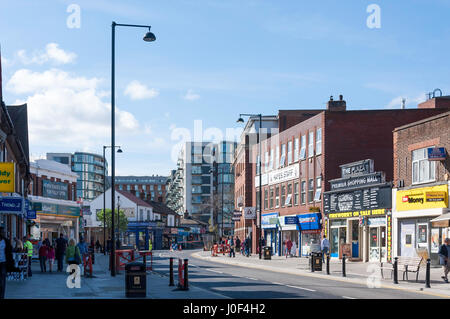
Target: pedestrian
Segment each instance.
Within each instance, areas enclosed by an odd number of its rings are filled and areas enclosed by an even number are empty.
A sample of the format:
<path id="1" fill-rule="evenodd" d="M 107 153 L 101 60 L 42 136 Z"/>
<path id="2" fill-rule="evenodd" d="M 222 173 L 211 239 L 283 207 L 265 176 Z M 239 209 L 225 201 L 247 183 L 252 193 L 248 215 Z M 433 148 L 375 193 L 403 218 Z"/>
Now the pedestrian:
<path id="1" fill-rule="evenodd" d="M 15 244 L 14 245 L 13 252 L 18 253 L 22 253 L 24 251 L 23 246 L 23 244 L 21 240 L 17 238 L 14 239 Z"/>
<path id="2" fill-rule="evenodd" d="M 291 256 L 292 240 L 291 242 L 290 237 L 286 242 L 286 259 L 289 256 Z"/>
<path id="3" fill-rule="evenodd" d="M 107 247 L 106 245 L 107 253 L 109 253 L 112 249 L 112 241 L 110 236 L 109 239 L 107 241 Z"/>
<path id="4" fill-rule="evenodd" d="M 73 264 L 79 265 L 81 262 L 81 256 L 80 251 L 76 244 L 75 240 L 73 238 L 69 240 L 69 243 L 65 252 L 65 262 L 70 265 Z"/>
<path id="5" fill-rule="evenodd" d="M 325 235 L 324 235 L 322 240 L 321 242 L 322 260 L 323 264 L 325 261 L 325 254 L 329 255 L 328 254 L 328 253 L 330 246 L 329 240 L 327 239 Z"/>
<path id="6" fill-rule="evenodd" d="M 448 259 L 450 251 L 450 238 L 446 238 L 443 245 L 442 244 L 440 248 L 438 254 L 440 258 L 440 264 L 443 266 L 444 276 L 440 277 L 447 283 L 448 283 L 448 274 L 450 270 L 450 266 L 448 262 Z"/>
<path id="7" fill-rule="evenodd" d="M 231 235 L 229 238 L 230 251 L 229 254 L 230 259 L 231 258 L 233 254 L 234 259 L 235 257 L 235 252 L 234 247 L 235 249 L 233 238 Z"/>
<path id="8" fill-rule="evenodd" d="M 95 244 L 97 253 L 101 252 L 101 245 L 98 239 L 97 240 Z"/>
<path id="9" fill-rule="evenodd" d="M 58 264 L 58 271 L 61 272 L 63 271 L 63 262 L 66 249 L 67 245 L 67 242 L 62 233 L 61 233 L 59 238 L 56 241 L 56 247 L 55 254 Z"/>
<path id="10" fill-rule="evenodd" d="M 240 253 L 241 249 L 241 242 L 238 236 L 236 236 L 235 244 L 236 250 L 237 251 L 239 251 Z"/>
<path id="11" fill-rule="evenodd" d="M 292 246 L 291 251 L 293 256 L 296 257 L 297 255 L 297 246 L 295 241 L 292 242 Z"/>
<path id="12" fill-rule="evenodd" d="M 40 248 L 39 249 L 38 253 L 39 257 L 41 272 L 46 272 L 46 264 L 48 253 L 48 247 L 46 242 L 44 241 Z"/>
<path id="13" fill-rule="evenodd" d="M 6 285 L 6 278 L 7 272 L 11 271 L 14 266 L 14 263 L 12 255 L 12 247 L 9 239 L 6 237 L 5 232 L 3 227 L 0 227 L 0 299 L 4 299 L 5 295 Z"/>
<path id="14" fill-rule="evenodd" d="M 85 242 L 83 237 L 80 237 L 80 241 L 79 242 L 76 246 L 78 247 L 80 254 L 82 262 L 83 260 L 84 262 L 84 258 L 88 256 L 89 253 L 88 248 L 86 242 Z"/>
<path id="15" fill-rule="evenodd" d="M 32 277 L 31 265 L 32 261 L 33 251 L 33 245 L 30 241 L 29 238 L 30 236 L 28 235 L 24 237 L 24 248 L 27 254 L 28 262 L 28 277 Z"/>
<path id="16" fill-rule="evenodd" d="M 51 274 L 52 270 L 52 267 L 54 262 L 55 256 L 55 250 L 53 246 L 51 244 L 48 248 L 47 258 L 49 265 L 49 271 Z"/>
<path id="17" fill-rule="evenodd" d="M 248 258 L 250 254 L 250 237 L 247 237 L 245 241 L 245 254 Z"/>

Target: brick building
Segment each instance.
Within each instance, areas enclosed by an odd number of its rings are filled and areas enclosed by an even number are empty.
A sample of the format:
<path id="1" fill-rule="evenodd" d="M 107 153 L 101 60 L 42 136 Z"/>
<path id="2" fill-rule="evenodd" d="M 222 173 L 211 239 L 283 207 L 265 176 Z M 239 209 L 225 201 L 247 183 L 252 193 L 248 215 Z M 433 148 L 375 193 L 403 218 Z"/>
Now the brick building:
<path id="1" fill-rule="evenodd" d="M 115 183 L 116 189 L 126 191 L 143 200 L 148 202 L 153 201 L 161 202 L 165 202 L 166 194 L 166 186 L 168 177 L 164 176 L 115 176 Z"/>
<path id="2" fill-rule="evenodd" d="M 342 242 L 362 241 L 363 232 L 357 231 L 353 237 L 352 230 L 358 218 L 329 220 L 323 216 L 322 193 L 331 190 L 328 181 L 340 178 L 341 165 L 367 159 L 373 159 L 377 171 L 384 172 L 387 182 L 393 179 L 393 149 L 392 132 L 396 127 L 445 112 L 445 109 L 431 108 L 392 110 L 367 110 L 347 111 L 345 102 L 341 96 L 339 101 L 329 100 L 326 110 L 298 111 L 306 116 L 297 118 L 300 122 L 294 125 L 286 125 L 286 129 L 262 141 L 262 171 L 263 189 L 262 199 L 263 203 L 261 223 L 267 245 L 272 246 L 274 253 L 283 254 L 283 242 L 288 239 L 296 243 L 300 253 L 304 255 L 317 248 L 324 231 L 325 235 L 330 228 L 339 228 L 336 238 L 330 238 L 332 254 L 336 255 Z M 259 175 L 256 171 L 256 165 L 252 165 L 252 179 L 253 187 L 252 206 L 257 206 L 259 186 Z M 253 251 L 256 251 L 259 236 L 258 217 L 252 223 L 253 241 Z M 253 145 L 251 161 L 257 163 L 258 145 Z M 360 245 L 359 258 L 367 259 L 367 248 Z M 299 221 L 305 223 L 301 232 Z"/>
<path id="3" fill-rule="evenodd" d="M 439 246 L 445 238 L 450 237 L 449 210 L 450 160 L 448 153 L 450 146 L 450 112 L 447 112 L 396 128 L 393 133 L 394 153 L 394 188 L 392 194 L 393 207 L 392 212 L 392 228 L 393 256 L 422 256 L 426 258 L 431 258 L 433 265 L 439 262 L 437 254 Z M 422 103 L 419 107 L 450 107 L 450 97 L 438 97 Z"/>

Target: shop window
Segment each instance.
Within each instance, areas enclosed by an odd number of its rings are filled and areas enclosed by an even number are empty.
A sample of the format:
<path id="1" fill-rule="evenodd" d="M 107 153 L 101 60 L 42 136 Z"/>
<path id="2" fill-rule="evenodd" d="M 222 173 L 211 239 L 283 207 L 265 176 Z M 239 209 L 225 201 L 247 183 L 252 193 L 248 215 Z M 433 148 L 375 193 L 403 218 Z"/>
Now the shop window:
<path id="1" fill-rule="evenodd" d="M 413 184 L 431 182 L 435 181 L 435 161 L 429 161 L 428 156 L 427 147 L 422 149 L 412 151 L 412 170 Z"/>
<path id="2" fill-rule="evenodd" d="M 305 204 L 306 196 L 306 181 L 302 181 L 301 184 L 301 204 L 303 205 Z"/>
<path id="3" fill-rule="evenodd" d="M 301 138 L 301 144 L 300 155 L 300 159 L 305 159 L 306 157 L 306 135 L 303 135 Z"/>
<path id="4" fill-rule="evenodd" d="M 322 129 L 320 128 L 319 127 L 316 131 L 316 155 L 317 155 L 321 154 L 322 148 Z"/>
<path id="5" fill-rule="evenodd" d="M 295 138 L 294 143 L 294 162 L 297 162 L 299 159 L 299 138 Z"/>
<path id="6" fill-rule="evenodd" d="M 280 197 L 278 196 L 280 195 L 279 190 L 280 192 L 279 186 L 276 186 L 275 191 L 275 207 L 278 208 L 279 206 L 279 201 Z"/>
<path id="7" fill-rule="evenodd" d="M 308 188 L 308 202 L 313 202 L 314 188 L 314 179 L 309 179 Z"/>
<path id="8" fill-rule="evenodd" d="M 298 205 L 299 195 L 299 184 L 300 183 L 296 182 L 294 184 L 294 205 Z"/>
<path id="9" fill-rule="evenodd" d="M 286 193 L 286 187 L 287 186 L 283 185 L 281 187 L 281 206 L 284 207 L 285 205 L 286 195 L 285 191 Z"/>

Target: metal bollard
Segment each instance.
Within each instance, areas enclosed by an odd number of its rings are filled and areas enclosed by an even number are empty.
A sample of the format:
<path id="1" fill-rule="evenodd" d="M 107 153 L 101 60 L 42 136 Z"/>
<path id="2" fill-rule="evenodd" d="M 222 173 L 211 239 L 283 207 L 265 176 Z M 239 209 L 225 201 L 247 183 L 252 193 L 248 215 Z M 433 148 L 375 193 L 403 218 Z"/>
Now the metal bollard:
<path id="1" fill-rule="evenodd" d="M 430 281 L 430 274 L 431 262 L 429 261 L 431 261 L 428 257 L 427 261 L 426 270 L 426 282 L 425 287 L 427 288 L 431 288 Z"/>
<path id="2" fill-rule="evenodd" d="M 345 277 L 346 277 L 346 273 L 345 262 L 346 255 L 344 254 L 343 253 L 342 266 L 342 276 Z"/>
<path id="3" fill-rule="evenodd" d="M 311 272 L 314 272 L 314 257 L 312 253 L 310 253 L 311 267 Z"/>
<path id="4" fill-rule="evenodd" d="M 393 280 L 394 284 L 398 284 L 398 257 L 396 257 L 394 258 L 395 262 L 394 260 L 393 271 Z"/>
<path id="5" fill-rule="evenodd" d="M 184 285 L 183 290 L 189 290 L 188 283 L 188 259 L 184 259 Z"/>
<path id="6" fill-rule="evenodd" d="M 327 262 L 326 267 L 327 275 L 331 274 L 330 273 L 330 257 L 328 253 L 326 258 Z"/>
<path id="7" fill-rule="evenodd" d="M 173 266 L 173 257 L 170 257 L 170 281 L 169 286 L 174 286 L 174 281 Z"/>

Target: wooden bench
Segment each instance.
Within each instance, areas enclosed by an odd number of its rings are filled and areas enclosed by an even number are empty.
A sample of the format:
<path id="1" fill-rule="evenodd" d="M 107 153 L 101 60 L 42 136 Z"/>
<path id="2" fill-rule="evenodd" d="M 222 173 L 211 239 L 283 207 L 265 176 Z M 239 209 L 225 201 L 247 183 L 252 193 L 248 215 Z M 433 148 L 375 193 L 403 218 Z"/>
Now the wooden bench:
<path id="1" fill-rule="evenodd" d="M 405 276 L 406 276 L 406 280 L 408 280 L 408 272 L 415 272 L 416 274 L 416 282 L 418 281 L 418 277 L 421 263 L 423 259 L 423 257 L 414 257 L 398 256 L 398 271 L 402 271 L 403 273 L 403 280 L 405 280 Z M 392 279 L 392 274 L 394 270 L 394 264 L 392 263 L 383 264 L 383 262 L 382 261 L 380 266 L 382 278 L 384 278 L 383 273 L 383 269 L 390 270 L 391 272 L 391 277 Z"/>

